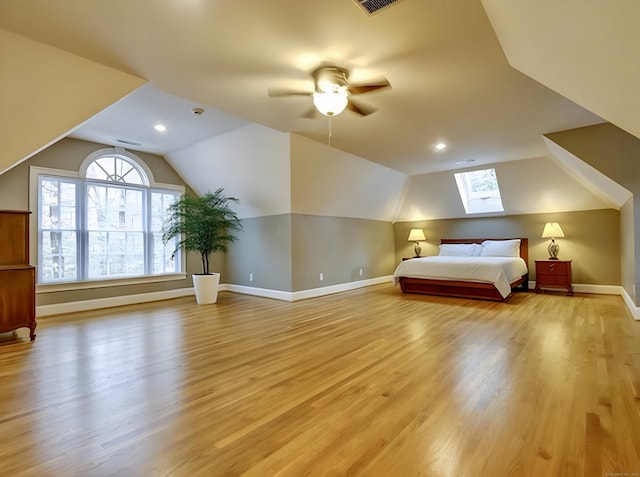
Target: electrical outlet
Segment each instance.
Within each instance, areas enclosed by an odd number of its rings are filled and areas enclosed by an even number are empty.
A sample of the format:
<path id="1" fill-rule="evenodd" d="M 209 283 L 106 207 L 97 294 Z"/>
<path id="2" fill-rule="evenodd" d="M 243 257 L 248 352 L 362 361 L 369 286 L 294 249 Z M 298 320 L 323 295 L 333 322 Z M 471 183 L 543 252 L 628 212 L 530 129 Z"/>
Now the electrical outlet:
<path id="1" fill-rule="evenodd" d="M 363 276 L 363 268 L 361 267 L 359 271 L 359 275 L 362 276 Z"/>
<path id="2" fill-rule="evenodd" d="M 321 272 L 319 276 L 320 281 L 323 281 L 324 279 L 324 274 Z"/>
<path id="3" fill-rule="evenodd" d="M 253 280 L 253 273 L 249 273 L 249 281 L 252 282 Z"/>

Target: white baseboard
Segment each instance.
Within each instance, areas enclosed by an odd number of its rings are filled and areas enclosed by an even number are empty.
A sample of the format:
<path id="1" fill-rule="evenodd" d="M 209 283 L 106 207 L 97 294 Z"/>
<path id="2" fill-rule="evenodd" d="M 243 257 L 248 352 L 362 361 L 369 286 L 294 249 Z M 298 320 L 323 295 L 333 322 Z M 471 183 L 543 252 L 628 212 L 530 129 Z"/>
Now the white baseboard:
<path id="1" fill-rule="evenodd" d="M 605 294 L 610 295 L 621 295 L 623 290 L 622 286 L 602 285 L 580 284 L 573 284 L 574 292 L 581 293 Z"/>
<path id="2" fill-rule="evenodd" d="M 306 299 L 337 293 L 382 283 L 389 283 L 393 280 L 391 276 L 384 276 L 375 278 L 351 282 L 324 287 L 294 292 L 288 292 L 276 290 L 227 284 L 226 289 L 232 292 L 250 295 L 277 299 L 291 302 Z"/>
<path id="3" fill-rule="evenodd" d="M 636 306 L 635 302 L 632 299 L 623 288 L 621 295 L 623 300 L 627 306 L 633 317 L 635 321 L 640 321 L 640 307 Z"/>
<path id="4" fill-rule="evenodd" d="M 192 287 L 162 291 L 106 298 L 36 306 L 36 316 L 41 317 L 59 314 L 83 311 L 170 299 L 194 295 L 194 291 Z M 384 276 L 371 279 L 362 280 L 295 292 L 291 292 L 229 284 L 221 284 L 219 290 L 292 302 L 342 292 L 373 285 L 392 282 L 392 276 Z M 640 321 L 640 308 L 634 302 L 622 286 L 579 284 L 574 284 L 574 291 L 580 293 L 609 294 L 620 295 L 630 311 L 634 320 Z M 529 287 L 532 291 L 535 287 L 535 281 L 529 281 Z"/>
<path id="5" fill-rule="evenodd" d="M 45 305 L 36 306 L 36 316 L 40 317 L 66 313 L 70 313 L 112 307 L 141 303 L 163 300 L 194 295 L 194 289 L 192 288 L 184 288 L 139 294 L 128 295 L 113 297 Z"/>
<path id="6" fill-rule="evenodd" d="M 286 301 L 292 301 L 291 294 L 293 293 L 277 290 L 260 288 L 256 287 L 251 287 L 239 285 L 230 284 L 226 284 L 224 288 L 228 291 L 236 293 L 269 298 Z"/>
<path id="7" fill-rule="evenodd" d="M 640 321 L 640 307 L 637 306 L 622 286 L 604 285 L 580 284 L 573 284 L 574 292 L 581 293 L 606 294 L 609 295 L 620 295 L 631 313 L 635 321 Z M 531 290 L 535 289 L 535 281 L 529 281 L 529 289 Z"/>
<path id="8" fill-rule="evenodd" d="M 373 285 L 385 283 L 391 283 L 393 278 L 392 276 L 384 276 L 375 278 L 351 282 L 313 289 L 299 291 L 291 293 L 293 297 L 292 301 L 295 301 L 312 298 L 342 292 Z"/>
<path id="9" fill-rule="evenodd" d="M 582 284 L 573 284 L 573 291 L 579 293 L 605 294 L 610 295 L 621 295 L 623 290 L 622 286 L 604 285 Z M 535 290 L 536 281 L 529 281 L 529 290 Z"/>
<path id="10" fill-rule="evenodd" d="M 178 289 L 97 299 L 78 301 L 47 305 L 36 306 L 36 316 L 40 317 L 128 305 L 176 298 L 194 295 L 194 289 L 192 287 Z M 218 291 L 226 291 L 287 301 L 294 301 L 341 292 L 376 284 L 390 282 L 392 277 L 388 276 L 342 284 L 310 290 L 306 290 L 299 292 L 287 292 L 276 290 L 251 287 L 229 284 L 221 284 Z"/>

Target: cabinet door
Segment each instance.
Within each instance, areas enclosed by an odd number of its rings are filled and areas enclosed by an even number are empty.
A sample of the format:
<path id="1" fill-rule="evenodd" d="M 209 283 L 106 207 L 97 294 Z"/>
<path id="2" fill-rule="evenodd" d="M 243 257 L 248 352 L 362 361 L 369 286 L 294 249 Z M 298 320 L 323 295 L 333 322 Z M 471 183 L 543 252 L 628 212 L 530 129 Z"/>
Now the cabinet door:
<path id="1" fill-rule="evenodd" d="M 5 211 L 0 211 L 0 265 L 13 265 L 28 264 L 29 260 L 28 256 L 29 248 L 28 230 L 29 224 L 29 212 Z"/>
<path id="2" fill-rule="evenodd" d="M 26 327 L 35 328 L 35 267 L 25 267 L 11 268 L 5 267 L 0 270 L 0 332 L 5 332 L 14 330 L 21 327 Z"/>

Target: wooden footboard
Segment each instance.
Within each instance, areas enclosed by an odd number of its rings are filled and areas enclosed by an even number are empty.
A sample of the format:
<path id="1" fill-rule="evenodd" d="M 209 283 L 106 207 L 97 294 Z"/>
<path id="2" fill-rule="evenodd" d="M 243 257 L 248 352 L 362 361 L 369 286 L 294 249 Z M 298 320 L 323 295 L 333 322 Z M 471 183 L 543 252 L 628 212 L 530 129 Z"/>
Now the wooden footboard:
<path id="1" fill-rule="evenodd" d="M 399 282 L 403 293 L 411 293 L 458 297 L 499 301 L 505 300 L 493 284 L 487 283 L 441 280 L 424 279 L 404 277 L 400 277 Z M 528 289 L 528 274 L 511 283 L 512 289 L 523 284 L 523 289 Z"/>

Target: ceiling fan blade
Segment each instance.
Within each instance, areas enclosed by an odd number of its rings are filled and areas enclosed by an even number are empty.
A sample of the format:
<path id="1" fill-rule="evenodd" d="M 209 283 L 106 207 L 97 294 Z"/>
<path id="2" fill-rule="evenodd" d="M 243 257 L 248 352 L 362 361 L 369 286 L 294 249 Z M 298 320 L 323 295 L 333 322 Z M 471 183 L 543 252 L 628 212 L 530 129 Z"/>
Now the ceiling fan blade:
<path id="1" fill-rule="evenodd" d="M 362 94 L 374 91 L 391 87 L 389 81 L 385 79 L 380 80 L 380 81 L 373 83 L 357 85 L 350 85 L 348 89 L 352 95 Z"/>
<path id="2" fill-rule="evenodd" d="M 297 96 L 311 96 L 314 94 L 311 92 L 287 89 L 271 88 L 268 91 L 268 95 L 271 97 L 276 97 Z"/>
<path id="3" fill-rule="evenodd" d="M 373 113 L 378 110 L 373 107 L 365 106 L 356 104 L 351 98 L 347 105 L 347 109 L 348 109 L 362 116 L 366 116 Z"/>
<path id="4" fill-rule="evenodd" d="M 319 113 L 315 107 L 313 106 L 311 106 L 305 113 L 301 115 L 301 117 L 309 119 L 312 119 L 317 117 Z"/>

